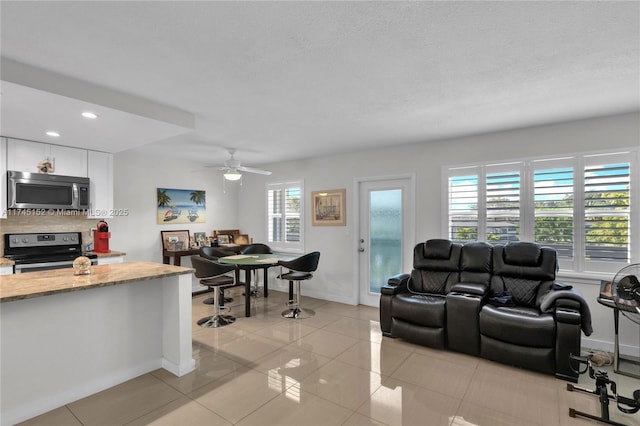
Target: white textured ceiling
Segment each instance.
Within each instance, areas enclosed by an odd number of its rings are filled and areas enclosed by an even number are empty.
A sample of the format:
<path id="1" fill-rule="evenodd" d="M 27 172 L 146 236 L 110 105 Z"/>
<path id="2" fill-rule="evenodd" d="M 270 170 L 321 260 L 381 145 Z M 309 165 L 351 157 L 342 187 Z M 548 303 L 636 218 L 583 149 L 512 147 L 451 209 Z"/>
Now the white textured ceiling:
<path id="1" fill-rule="evenodd" d="M 103 150 L 122 151 L 123 145 L 202 162 L 221 163 L 227 155 L 223 147 L 238 148 L 237 157 L 250 166 L 278 160 L 324 155 L 376 146 L 418 142 L 640 110 L 640 2 L 517 1 L 359 2 L 215 2 L 201 1 L 115 2 L 1 1 L 1 56 L 12 68 L 6 80 L 75 99 L 157 121 L 168 125 L 166 133 L 151 131 L 125 145 L 116 135 L 100 142 Z M 17 109 L 33 111 L 17 105 L 24 98 L 2 98 L 2 134 L 39 130 L 41 113 L 30 113 L 28 129 L 12 114 Z M 64 137 L 55 143 L 74 145 L 92 143 L 77 130 L 66 143 Z M 95 86 L 95 97 L 82 97 L 92 90 L 72 90 L 73 80 L 85 88 Z M 156 107 L 167 114 L 143 113 Z M 126 138 L 126 124 L 117 131 Z M 66 78 L 64 86 L 55 82 Z"/>

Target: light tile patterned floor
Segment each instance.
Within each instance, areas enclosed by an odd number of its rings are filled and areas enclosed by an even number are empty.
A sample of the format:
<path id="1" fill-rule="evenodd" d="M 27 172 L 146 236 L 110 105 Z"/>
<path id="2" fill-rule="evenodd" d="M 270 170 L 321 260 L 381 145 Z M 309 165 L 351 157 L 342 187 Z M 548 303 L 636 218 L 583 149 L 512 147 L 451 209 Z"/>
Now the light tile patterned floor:
<path id="1" fill-rule="evenodd" d="M 377 309 L 363 306 L 353 306 L 302 297 L 302 305 L 316 310 L 316 316 L 305 320 L 290 320 L 279 317 L 287 297 L 282 293 L 272 291 L 269 298 L 254 298 L 252 318 L 243 317 L 241 289 L 233 289 L 232 313 L 238 317 L 234 324 L 218 329 L 204 329 L 196 325 L 197 320 L 211 313 L 213 307 L 202 303 L 206 295 L 193 297 L 193 354 L 197 364 L 196 371 L 179 378 L 163 370 L 155 371 L 27 421 L 23 425 L 296 425 L 461 425 L 596 425 L 590 420 L 569 418 L 569 407 L 594 414 L 599 414 L 599 402 L 594 396 L 567 391 L 565 382 L 543 375 L 498 364 L 466 355 L 416 346 L 396 339 L 382 338 L 379 326 Z M 631 391 L 640 387 L 640 381 L 610 373 L 611 378 L 617 381 L 621 395 L 631 396 Z M 610 408 L 613 419 L 628 425 L 640 425 L 640 415 L 624 415 L 612 404 Z M 583 375 L 580 381 L 582 386 L 593 388 L 592 380 Z"/>

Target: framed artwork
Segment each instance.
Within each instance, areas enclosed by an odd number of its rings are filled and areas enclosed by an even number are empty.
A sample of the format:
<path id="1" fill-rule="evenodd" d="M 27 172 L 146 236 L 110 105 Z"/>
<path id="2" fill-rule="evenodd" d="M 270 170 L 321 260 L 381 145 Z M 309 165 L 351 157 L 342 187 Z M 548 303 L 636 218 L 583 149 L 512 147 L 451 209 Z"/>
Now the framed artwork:
<path id="1" fill-rule="evenodd" d="M 312 215 L 312 225 L 317 226 L 342 226 L 346 225 L 346 189 L 336 189 L 334 190 L 314 191 L 311 193 Z"/>
<path id="2" fill-rule="evenodd" d="M 175 231 L 161 231 L 161 237 L 163 246 L 163 250 L 177 251 L 182 250 L 188 250 L 189 248 L 190 239 L 189 230 L 177 230 Z"/>
<path id="3" fill-rule="evenodd" d="M 231 239 L 230 235 L 224 234 L 218 234 L 217 239 L 218 237 L 218 243 L 221 244 L 229 244 L 231 243 Z"/>
<path id="4" fill-rule="evenodd" d="M 157 224 L 177 224 L 200 223 L 205 223 L 206 219 L 206 192 L 201 190 L 192 190 L 161 188 L 157 188 Z"/>

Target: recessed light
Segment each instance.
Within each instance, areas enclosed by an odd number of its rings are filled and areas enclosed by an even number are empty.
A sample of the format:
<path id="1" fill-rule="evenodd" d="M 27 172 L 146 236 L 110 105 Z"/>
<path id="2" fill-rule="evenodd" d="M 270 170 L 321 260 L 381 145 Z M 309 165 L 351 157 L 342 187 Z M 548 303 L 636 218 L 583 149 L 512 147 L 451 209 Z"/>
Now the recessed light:
<path id="1" fill-rule="evenodd" d="M 80 114 L 85 118 L 91 119 L 95 119 L 99 116 L 98 115 L 92 112 L 87 111 Z"/>
<path id="2" fill-rule="evenodd" d="M 61 135 L 57 132 L 53 131 L 48 131 L 47 130 L 46 135 L 53 137 L 58 137 Z"/>

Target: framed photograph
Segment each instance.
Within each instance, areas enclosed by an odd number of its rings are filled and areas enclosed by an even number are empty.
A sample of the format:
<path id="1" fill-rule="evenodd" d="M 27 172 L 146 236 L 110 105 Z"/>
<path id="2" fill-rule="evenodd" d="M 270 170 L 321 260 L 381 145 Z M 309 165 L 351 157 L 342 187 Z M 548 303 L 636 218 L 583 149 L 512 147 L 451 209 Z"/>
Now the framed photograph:
<path id="1" fill-rule="evenodd" d="M 317 226 L 346 226 L 346 189 L 336 189 L 334 190 L 314 191 L 311 193 L 312 217 L 312 225 Z"/>
<path id="2" fill-rule="evenodd" d="M 218 238 L 218 243 L 221 244 L 230 244 L 231 240 L 230 236 L 226 234 L 220 234 L 216 237 Z"/>
<path id="3" fill-rule="evenodd" d="M 246 234 L 238 234 L 234 239 L 234 243 L 240 245 L 246 245 L 250 244 L 250 240 L 248 235 Z"/>
<path id="4" fill-rule="evenodd" d="M 204 232 L 195 232 L 194 235 L 194 240 L 198 247 L 201 247 L 205 245 L 206 239 L 206 233 Z"/>
<path id="5" fill-rule="evenodd" d="M 216 238 L 220 235 L 222 234 L 230 236 L 230 239 L 232 243 L 236 236 L 240 234 L 240 230 L 238 229 L 229 229 L 227 230 L 213 230 L 213 237 Z"/>
<path id="6" fill-rule="evenodd" d="M 188 250 L 189 248 L 190 239 L 189 230 L 177 230 L 175 231 L 161 231 L 161 237 L 163 246 L 163 250 L 176 251 L 184 250 Z"/>
<path id="7" fill-rule="evenodd" d="M 612 283 L 609 281 L 601 280 L 600 287 L 600 297 L 605 298 L 611 299 L 613 298 L 612 291 Z"/>

